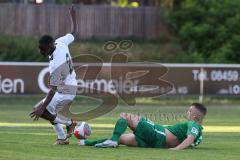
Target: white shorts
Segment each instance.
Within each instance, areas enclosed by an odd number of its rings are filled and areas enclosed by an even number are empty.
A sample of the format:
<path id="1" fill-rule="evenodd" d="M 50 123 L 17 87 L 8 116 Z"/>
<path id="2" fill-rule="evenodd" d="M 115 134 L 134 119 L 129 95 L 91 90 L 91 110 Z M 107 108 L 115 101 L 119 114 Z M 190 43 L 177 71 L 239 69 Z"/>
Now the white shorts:
<path id="1" fill-rule="evenodd" d="M 50 102 L 46 109 L 52 114 L 55 115 L 60 111 L 66 106 L 72 103 L 72 102 L 76 95 L 63 94 L 56 92 L 54 96 Z M 43 101 L 45 100 L 44 98 Z"/>

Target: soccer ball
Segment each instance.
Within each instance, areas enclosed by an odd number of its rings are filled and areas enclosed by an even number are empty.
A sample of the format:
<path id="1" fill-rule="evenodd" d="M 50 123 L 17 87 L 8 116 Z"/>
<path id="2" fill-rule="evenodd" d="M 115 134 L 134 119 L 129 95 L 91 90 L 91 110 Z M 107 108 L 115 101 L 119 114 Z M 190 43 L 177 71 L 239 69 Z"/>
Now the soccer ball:
<path id="1" fill-rule="evenodd" d="M 74 130 L 74 136 L 78 139 L 86 139 L 87 136 L 90 136 L 91 132 L 91 129 L 88 123 L 84 122 L 78 122 Z"/>

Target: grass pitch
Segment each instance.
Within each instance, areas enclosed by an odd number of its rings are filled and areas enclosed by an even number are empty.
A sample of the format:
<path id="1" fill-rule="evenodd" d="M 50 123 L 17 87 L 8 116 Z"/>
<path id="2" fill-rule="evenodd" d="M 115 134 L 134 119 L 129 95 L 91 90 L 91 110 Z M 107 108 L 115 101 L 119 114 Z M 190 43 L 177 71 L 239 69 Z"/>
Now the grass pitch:
<path id="1" fill-rule="evenodd" d="M 71 145 L 65 146 L 54 146 L 52 145 L 56 137 L 54 132 L 49 124 L 43 120 L 36 122 L 32 122 L 28 115 L 31 111 L 34 104 L 38 98 L 25 97 L 25 98 L 8 97 L 6 98 L 0 98 L 0 159 L 19 160 L 25 160 L 34 159 L 38 160 L 45 159 L 55 160 L 67 159 L 80 160 L 95 159 L 93 160 L 120 159 L 126 160 L 135 159 L 141 160 L 150 159 L 173 160 L 181 159 L 188 160 L 197 159 L 202 160 L 206 159 L 215 160 L 227 159 L 238 160 L 240 156 L 240 139 L 239 141 L 240 133 L 239 119 L 240 111 L 240 105 L 207 105 L 208 109 L 208 114 L 205 120 L 204 125 L 203 143 L 199 145 L 196 149 L 189 149 L 181 151 L 172 151 L 165 149 L 136 148 L 121 146 L 116 149 L 102 149 L 91 147 L 81 147 L 77 145 L 77 140 L 73 136 L 70 140 Z M 89 138 L 103 138 L 108 137 L 111 135 L 114 124 L 120 112 L 129 112 L 146 116 L 156 122 L 163 124 L 173 124 L 184 120 L 185 111 L 189 106 L 181 105 L 174 105 L 170 106 L 153 104 L 155 105 L 139 105 L 139 104 L 133 107 L 128 107 L 120 104 L 116 109 L 106 115 L 90 121 L 89 122 L 92 127 L 93 134 Z M 77 111 L 81 111 L 90 109 L 92 105 L 76 102 L 73 107 L 73 110 Z"/>

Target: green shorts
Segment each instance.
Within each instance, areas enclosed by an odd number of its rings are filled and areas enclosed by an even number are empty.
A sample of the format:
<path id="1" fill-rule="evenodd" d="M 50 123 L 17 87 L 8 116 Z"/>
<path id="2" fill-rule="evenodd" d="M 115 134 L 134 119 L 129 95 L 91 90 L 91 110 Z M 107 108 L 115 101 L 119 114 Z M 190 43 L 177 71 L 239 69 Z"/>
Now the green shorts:
<path id="1" fill-rule="evenodd" d="M 137 142 L 139 147 L 152 148 L 165 148 L 166 144 L 166 138 L 165 129 L 164 127 L 159 125 L 155 125 L 150 121 L 146 120 L 145 118 L 141 118 L 140 121 L 137 126 L 133 133 L 134 133 L 135 137 L 135 139 Z"/>

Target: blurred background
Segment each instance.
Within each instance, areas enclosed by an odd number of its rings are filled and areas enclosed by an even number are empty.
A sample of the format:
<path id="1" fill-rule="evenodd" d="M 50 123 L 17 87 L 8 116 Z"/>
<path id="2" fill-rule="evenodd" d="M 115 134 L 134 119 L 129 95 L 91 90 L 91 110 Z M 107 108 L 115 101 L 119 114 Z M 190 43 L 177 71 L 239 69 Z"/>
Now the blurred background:
<path id="1" fill-rule="evenodd" d="M 105 52 L 103 49 L 104 44 L 109 41 L 114 41 L 118 43 L 122 40 L 131 40 L 133 43 L 133 47 L 125 52 L 128 56 L 130 62 L 140 62 L 147 61 L 161 63 L 169 68 L 169 72 L 164 78 L 175 85 L 173 90 L 169 95 L 182 95 L 199 96 L 199 95 L 239 97 L 240 91 L 240 71 L 239 67 L 240 57 L 240 5 L 239 0 L 130 0 L 21 0 L 0 0 L 0 61 L 2 61 L 0 68 L 1 74 L 1 93 L 8 94 L 38 94 L 46 91 L 46 87 L 40 87 L 39 76 L 48 63 L 22 63 L 25 62 L 46 62 L 49 60 L 40 55 L 38 49 L 38 40 L 41 35 L 49 34 L 56 38 L 64 35 L 70 31 L 70 20 L 68 12 L 68 8 L 74 3 L 77 11 L 78 31 L 78 40 L 70 46 L 71 55 L 75 56 L 87 53 L 96 55 L 103 59 L 106 63 L 110 62 L 111 56 L 117 52 L 123 52 L 121 49 L 114 52 Z M 12 85 L 5 80 L 12 77 Z M 34 90 L 31 81 L 36 82 Z M 14 79 L 20 78 L 20 80 L 14 83 Z M 43 82 L 46 86 L 47 80 Z"/>
<path id="2" fill-rule="evenodd" d="M 38 54 L 37 41 L 40 35 L 47 34 L 53 35 L 56 38 L 70 31 L 70 21 L 68 15 L 67 9 L 72 2 L 76 4 L 79 29 L 79 41 L 71 46 L 71 50 L 72 54 L 78 54 L 82 51 L 90 51 L 108 60 L 108 55 L 104 54 L 102 50 L 102 46 L 106 40 L 126 39 L 130 39 L 134 41 L 134 47 L 129 55 L 131 61 L 141 61 L 145 60 L 170 63 L 240 63 L 240 36 L 239 32 L 240 22 L 240 4 L 238 0 L 144 0 L 62 0 L 1 0 L 0 7 L 0 61 L 47 61 Z"/>

